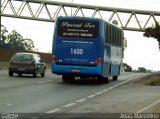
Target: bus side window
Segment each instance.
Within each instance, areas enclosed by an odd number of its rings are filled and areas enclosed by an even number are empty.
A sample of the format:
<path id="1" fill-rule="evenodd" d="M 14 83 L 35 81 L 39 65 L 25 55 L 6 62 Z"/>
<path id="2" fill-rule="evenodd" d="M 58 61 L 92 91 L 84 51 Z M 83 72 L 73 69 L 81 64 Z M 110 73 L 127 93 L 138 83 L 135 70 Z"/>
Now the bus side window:
<path id="1" fill-rule="evenodd" d="M 120 46 L 120 30 L 118 30 L 118 34 L 116 35 L 118 35 L 117 40 L 117 46 Z"/>
<path id="2" fill-rule="evenodd" d="M 108 33 L 107 35 L 108 30 L 108 26 L 109 25 L 105 24 L 105 31 L 104 29 L 105 37 L 105 43 L 108 43 Z"/>
<path id="3" fill-rule="evenodd" d="M 121 34 L 122 36 L 121 31 L 119 31 L 119 41 L 118 45 L 121 46 L 121 41 L 122 39 L 121 36 L 122 38 Z"/>
<path id="4" fill-rule="evenodd" d="M 116 30 L 114 26 L 113 28 L 113 44 L 115 47 L 116 35 Z"/>
<path id="5" fill-rule="evenodd" d="M 112 29 L 112 40 L 111 38 L 112 42 L 112 45 L 114 45 L 114 26 Z"/>
<path id="6" fill-rule="evenodd" d="M 123 32 L 120 32 L 120 46 L 122 46 L 123 40 Z"/>
<path id="7" fill-rule="evenodd" d="M 111 44 L 110 43 L 110 25 L 108 24 L 106 24 L 105 29 L 105 43 Z"/>
<path id="8" fill-rule="evenodd" d="M 111 31 L 111 44 L 113 45 L 114 34 L 114 30 L 112 26 Z"/>
<path id="9" fill-rule="evenodd" d="M 109 43 L 112 44 L 112 36 L 111 38 L 112 34 L 112 29 L 110 25 L 109 26 Z"/>
<path id="10" fill-rule="evenodd" d="M 117 46 L 118 36 L 117 38 L 118 35 L 117 28 L 115 28 L 115 46 Z"/>
<path id="11" fill-rule="evenodd" d="M 117 38 L 116 40 L 117 33 L 116 32 L 116 28 L 114 28 L 114 44 L 116 47 L 116 42 Z"/>
<path id="12" fill-rule="evenodd" d="M 111 33 L 110 28 L 111 30 L 110 24 L 108 24 L 108 41 L 110 45 L 111 43 Z"/>
<path id="13" fill-rule="evenodd" d="M 119 38 L 119 29 L 117 29 L 117 35 L 116 42 L 116 46 L 118 46 Z"/>

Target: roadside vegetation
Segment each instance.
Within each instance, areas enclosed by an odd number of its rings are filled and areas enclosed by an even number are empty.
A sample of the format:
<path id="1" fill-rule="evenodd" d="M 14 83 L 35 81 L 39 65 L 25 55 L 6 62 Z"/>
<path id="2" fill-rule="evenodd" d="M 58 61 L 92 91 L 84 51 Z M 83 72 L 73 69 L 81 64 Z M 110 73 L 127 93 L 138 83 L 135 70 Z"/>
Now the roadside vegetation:
<path id="1" fill-rule="evenodd" d="M 29 51 L 34 51 L 35 45 L 34 47 L 34 43 L 31 39 L 27 38 L 23 38 L 22 35 L 15 30 L 14 30 L 10 33 L 8 33 L 8 31 L 6 27 L 2 25 L 1 26 L 1 35 L 0 44 L 0 48 L 4 48 L 19 49 Z"/>
<path id="2" fill-rule="evenodd" d="M 146 85 L 156 86 L 160 86 L 160 74 L 154 74 L 143 78 L 139 80 L 137 80 L 137 84 L 138 83 Z"/>
<path id="3" fill-rule="evenodd" d="M 145 35 L 143 36 L 150 38 L 148 37 L 152 37 L 156 39 L 157 39 L 159 46 L 159 51 L 160 49 L 160 25 L 157 21 L 155 24 L 155 27 L 153 24 L 152 27 L 150 27 L 146 28 L 143 35 Z"/>

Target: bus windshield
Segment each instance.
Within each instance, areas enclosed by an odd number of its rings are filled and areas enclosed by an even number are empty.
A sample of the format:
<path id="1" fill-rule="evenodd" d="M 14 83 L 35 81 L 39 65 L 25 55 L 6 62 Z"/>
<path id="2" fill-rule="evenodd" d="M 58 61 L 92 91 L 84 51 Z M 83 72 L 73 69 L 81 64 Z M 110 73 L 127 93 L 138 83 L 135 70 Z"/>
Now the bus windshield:
<path id="1" fill-rule="evenodd" d="M 89 39 L 93 39 L 97 38 L 98 34 L 98 22 L 96 21 L 83 20 L 75 19 L 60 19 L 58 22 L 58 32 L 57 30 L 58 36 L 68 38 L 76 38 Z"/>

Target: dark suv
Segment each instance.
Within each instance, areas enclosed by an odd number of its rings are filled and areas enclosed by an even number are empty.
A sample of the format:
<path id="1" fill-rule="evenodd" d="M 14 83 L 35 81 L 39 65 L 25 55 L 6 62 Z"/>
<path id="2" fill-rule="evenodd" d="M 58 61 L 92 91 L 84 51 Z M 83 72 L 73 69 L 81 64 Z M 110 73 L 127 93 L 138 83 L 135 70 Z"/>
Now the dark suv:
<path id="1" fill-rule="evenodd" d="M 33 74 L 33 77 L 37 77 L 37 74 L 41 74 L 41 77 L 44 77 L 45 76 L 46 66 L 44 62 L 40 57 L 38 54 L 32 53 L 25 53 L 21 52 L 23 53 L 17 53 L 11 58 L 9 68 L 9 76 L 13 76 L 13 73 L 17 73 L 20 77 L 23 74 Z"/>

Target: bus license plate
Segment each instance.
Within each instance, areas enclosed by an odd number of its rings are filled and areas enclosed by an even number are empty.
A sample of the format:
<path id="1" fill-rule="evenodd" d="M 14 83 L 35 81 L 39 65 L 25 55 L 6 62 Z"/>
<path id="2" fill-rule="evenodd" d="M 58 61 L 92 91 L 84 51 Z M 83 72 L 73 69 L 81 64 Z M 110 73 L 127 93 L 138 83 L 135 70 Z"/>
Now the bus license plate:
<path id="1" fill-rule="evenodd" d="M 80 72 L 80 69 L 73 69 L 72 72 L 76 72 L 76 73 Z"/>

